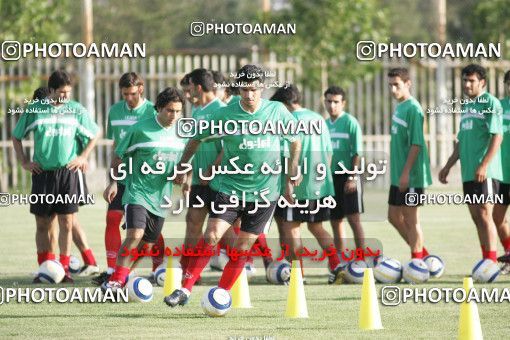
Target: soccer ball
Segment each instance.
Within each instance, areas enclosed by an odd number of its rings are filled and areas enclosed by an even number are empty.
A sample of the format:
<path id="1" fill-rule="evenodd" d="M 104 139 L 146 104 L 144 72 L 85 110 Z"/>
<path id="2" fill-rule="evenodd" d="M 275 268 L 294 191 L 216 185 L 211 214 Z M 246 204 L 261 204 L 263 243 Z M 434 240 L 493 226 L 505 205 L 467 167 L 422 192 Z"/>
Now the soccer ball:
<path id="1" fill-rule="evenodd" d="M 442 276 L 444 272 L 444 264 L 440 257 L 439 257 L 435 255 L 430 255 L 428 256 L 427 256 L 423 259 L 426 264 L 428 268 L 430 273 L 430 277 L 434 278 L 438 278 Z"/>
<path id="2" fill-rule="evenodd" d="M 402 275 L 402 265 L 398 260 L 387 258 L 377 264 L 374 268 L 374 276 L 377 281 L 381 283 L 397 283 L 401 281 Z"/>
<path id="3" fill-rule="evenodd" d="M 224 268 L 229 261 L 229 258 L 227 254 L 225 249 L 220 249 L 220 254 L 218 255 L 212 256 L 209 262 L 209 263 L 211 270 L 216 271 L 223 271 Z"/>
<path id="4" fill-rule="evenodd" d="M 274 261 L 270 263 L 266 271 L 266 276 L 268 281 L 273 284 L 284 284 L 290 281 L 290 271 L 291 267 L 289 262 L 285 260 L 280 261 Z"/>
<path id="5" fill-rule="evenodd" d="M 223 316 L 231 309 L 232 299 L 229 292 L 226 290 L 218 287 L 214 287 L 205 292 L 201 300 L 201 305 L 204 313 L 211 317 L 219 317 Z"/>
<path id="6" fill-rule="evenodd" d="M 428 268 L 425 262 L 421 259 L 413 259 L 403 266 L 403 279 L 407 282 L 413 284 L 417 284 L 426 282 L 430 278 L 430 273 Z"/>
<path id="7" fill-rule="evenodd" d="M 472 271 L 472 277 L 475 282 L 484 283 L 489 283 L 495 281 L 499 274 L 500 274 L 500 270 L 497 264 L 491 260 L 487 259 L 483 259 L 477 262 Z"/>
<path id="8" fill-rule="evenodd" d="M 167 264 L 165 263 L 160 264 L 153 273 L 155 281 L 157 285 L 163 287 L 164 285 L 165 280 L 166 276 L 166 268 Z M 182 270 L 179 263 L 178 263 L 178 267 L 174 268 L 174 278 L 176 282 L 180 283 L 182 279 Z"/>
<path id="9" fill-rule="evenodd" d="M 47 260 L 40 265 L 38 272 L 38 276 L 41 281 L 45 283 L 60 283 L 63 279 L 65 275 L 65 271 L 61 263 L 55 260 Z"/>
<path id="10" fill-rule="evenodd" d="M 70 256 L 69 267 L 69 271 L 74 274 L 79 272 L 80 270 L 81 264 L 79 258 L 73 255 Z"/>
<path id="11" fill-rule="evenodd" d="M 128 290 L 129 301 L 136 302 L 150 302 L 153 297 L 153 287 L 151 283 L 147 279 L 140 277 L 134 277 L 128 281 L 126 286 Z"/>
<path id="12" fill-rule="evenodd" d="M 127 283 L 132 279 L 136 277 L 137 277 L 136 273 L 133 269 L 127 276 L 125 282 L 126 280 L 126 284 Z"/>
<path id="13" fill-rule="evenodd" d="M 368 268 L 368 267 L 365 261 L 357 260 L 359 261 L 350 261 L 345 270 L 345 278 L 347 282 L 352 283 L 362 283 L 365 269 Z"/>

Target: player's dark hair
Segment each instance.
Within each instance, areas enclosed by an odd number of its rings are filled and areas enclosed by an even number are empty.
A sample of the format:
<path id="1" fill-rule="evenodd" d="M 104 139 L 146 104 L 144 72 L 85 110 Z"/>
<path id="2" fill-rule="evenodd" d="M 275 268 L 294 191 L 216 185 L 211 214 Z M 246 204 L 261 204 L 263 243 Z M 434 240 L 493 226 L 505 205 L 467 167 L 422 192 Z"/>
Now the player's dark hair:
<path id="1" fill-rule="evenodd" d="M 69 74 L 64 70 L 55 70 L 50 76 L 48 80 L 48 88 L 51 89 L 56 90 L 61 87 L 64 86 L 71 85 L 71 78 Z"/>
<path id="2" fill-rule="evenodd" d="M 213 91 L 215 88 L 215 81 L 213 77 L 213 73 L 211 71 L 201 68 L 203 69 L 197 69 L 193 70 L 190 74 L 190 78 L 191 82 L 195 85 L 199 85 L 201 86 L 203 91 L 208 92 Z"/>
<path id="3" fill-rule="evenodd" d="M 508 82 L 509 80 L 510 82 L 510 70 L 506 72 L 505 71 L 504 78 L 504 83 Z"/>
<path id="4" fill-rule="evenodd" d="M 167 87 L 161 92 L 157 95 L 156 101 L 154 106 L 156 110 L 163 108 L 171 102 L 181 102 L 183 106 L 185 105 L 185 101 L 184 94 L 179 90 L 175 88 L 171 87 Z"/>
<path id="5" fill-rule="evenodd" d="M 463 68 L 461 74 L 462 76 L 466 75 L 469 76 L 475 74 L 476 74 L 479 80 L 486 80 L 487 74 L 486 69 L 480 65 L 474 64 L 470 64 Z"/>
<path id="6" fill-rule="evenodd" d="M 239 87 L 234 85 L 231 81 L 231 84 L 227 87 L 226 87 L 225 91 L 229 96 L 238 95 L 240 94 Z"/>
<path id="7" fill-rule="evenodd" d="M 341 87 L 337 86 L 330 86 L 324 93 L 324 97 L 326 97 L 328 95 L 340 95 L 342 96 L 342 100 L 345 101 L 346 99 L 346 94 L 344 90 Z"/>
<path id="8" fill-rule="evenodd" d="M 135 86 L 143 86 L 144 82 L 142 78 L 138 76 L 139 75 L 134 72 L 127 72 L 129 73 L 124 73 L 121 77 L 119 81 L 119 88 L 127 88 Z"/>
<path id="9" fill-rule="evenodd" d="M 48 87 L 39 87 L 33 92 L 33 96 L 32 99 L 34 100 L 39 99 L 37 100 L 41 100 L 48 97 L 50 93 Z"/>
<path id="10" fill-rule="evenodd" d="M 398 77 L 404 82 L 406 82 L 410 80 L 410 76 L 409 71 L 407 68 L 401 67 L 397 67 L 399 68 L 393 68 L 388 71 L 388 77 Z"/>
<path id="11" fill-rule="evenodd" d="M 188 73 L 183 76 L 183 77 L 180 81 L 180 86 L 183 87 L 190 85 L 190 73 Z"/>
<path id="12" fill-rule="evenodd" d="M 214 81 L 216 84 L 220 84 L 227 81 L 223 73 L 219 72 L 220 71 L 211 70 L 211 72 L 213 76 Z"/>
<path id="13" fill-rule="evenodd" d="M 249 65 L 244 65 L 237 73 L 238 81 L 242 83 L 251 83 L 258 80 L 260 83 L 264 83 L 265 78 L 265 74 L 263 69 L 255 65 L 247 64 Z"/>
<path id="14" fill-rule="evenodd" d="M 297 86 L 290 84 L 287 85 L 279 88 L 273 95 L 270 99 L 272 101 L 276 101 L 284 103 L 286 105 L 290 106 L 294 104 L 301 104 L 301 94 L 297 87 Z"/>

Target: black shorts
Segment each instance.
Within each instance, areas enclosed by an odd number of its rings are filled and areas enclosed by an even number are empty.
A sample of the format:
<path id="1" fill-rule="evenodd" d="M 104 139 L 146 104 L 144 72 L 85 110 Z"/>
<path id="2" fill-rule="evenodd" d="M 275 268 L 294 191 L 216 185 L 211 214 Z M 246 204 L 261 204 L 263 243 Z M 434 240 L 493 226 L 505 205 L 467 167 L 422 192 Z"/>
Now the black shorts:
<path id="1" fill-rule="evenodd" d="M 499 186 L 498 194 L 502 196 L 503 203 L 501 204 L 504 205 L 510 205 L 510 184 L 501 182 L 500 181 Z"/>
<path id="2" fill-rule="evenodd" d="M 311 222 L 309 223 L 329 221 L 330 217 L 330 209 L 322 207 L 316 212 L 310 215 L 310 211 L 315 211 L 320 200 L 309 200 L 308 207 L 304 208 L 297 208 L 286 207 L 284 208 L 277 205 L 274 215 L 281 218 L 285 221 L 292 222 Z M 303 204 L 306 202 L 303 200 L 297 200 L 297 204 Z"/>
<path id="3" fill-rule="evenodd" d="M 276 201 L 270 203 L 269 207 L 259 207 L 253 214 L 248 212 L 255 209 L 255 202 L 246 202 L 245 207 L 243 207 L 240 201 L 240 206 L 234 207 L 226 207 L 226 211 L 221 213 L 210 212 L 210 218 L 217 218 L 225 221 L 232 225 L 239 217 L 241 220 L 241 225 L 240 230 L 246 232 L 257 235 L 268 232 L 269 228 L 277 203 Z M 213 191 L 215 199 L 212 203 L 217 210 L 220 209 L 220 205 L 231 205 L 230 196 L 224 193 Z"/>
<path id="4" fill-rule="evenodd" d="M 78 193 L 84 197 L 88 197 L 87 196 L 89 193 L 85 175 L 82 171 L 78 170 Z M 79 205 L 80 206 L 86 205 L 88 200 L 84 200 L 80 202 Z"/>
<path id="5" fill-rule="evenodd" d="M 56 202 L 52 204 L 40 199 L 35 203 L 30 205 L 30 212 L 35 215 L 40 216 L 50 216 L 54 214 L 71 214 L 77 212 L 79 206 L 78 202 L 80 201 L 79 196 L 80 194 L 78 190 L 79 184 L 78 171 L 74 172 L 64 167 L 54 170 L 46 170 L 39 174 L 32 174 L 32 187 L 31 194 L 40 195 L 53 195 L 54 201 L 60 200 L 66 200 L 66 197 L 73 202 L 66 203 Z"/>
<path id="6" fill-rule="evenodd" d="M 200 205 L 203 201 L 205 207 L 207 208 L 210 213 L 211 209 L 211 204 L 213 200 L 214 202 L 215 192 L 207 185 L 192 185 L 191 187 L 189 201 L 189 208 L 193 208 L 194 205 Z M 197 198 L 199 196 L 200 200 Z"/>
<path id="7" fill-rule="evenodd" d="M 468 195 L 471 202 L 480 202 L 480 200 L 487 201 L 485 198 L 488 196 L 492 196 L 494 198 L 495 195 L 499 193 L 499 188 L 500 184 L 498 180 L 488 178 L 482 182 L 471 181 L 463 182 L 463 191 L 465 199 Z"/>
<path id="8" fill-rule="evenodd" d="M 108 206 L 108 210 L 119 210 L 123 212 L 124 208 L 122 204 L 122 197 L 124 193 L 125 189 L 125 185 L 120 183 L 117 183 L 117 193 L 115 197 L 112 201 Z"/>
<path id="9" fill-rule="evenodd" d="M 125 224 L 127 229 L 140 228 L 144 229 L 144 234 L 142 239 L 149 243 L 155 243 L 161 233 L 161 232 L 165 219 L 150 212 L 144 207 L 140 205 L 132 204 L 127 204 L 125 207 Z"/>
<path id="10" fill-rule="evenodd" d="M 407 206 L 411 207 L 424 205 L 420 203 L 419 197 L 424 193 L 424 188 L 409 188 L 404 192 L 400 192 L 399 187 L 392 185 L 391 184 L 390 189 L 388 203 L 389 205 L 398 206 Z"/>
<path id="11" fill-rule="evenodd" d="M 344 190 L 345 184 L 349 178 L 349 176 L 341 175 L 334 175 L 333 178 L 335 194 L 336 207 L 332 210 L 331 208 L 330 217 L 333 220 L 342 219 L 346 216 L 357 213 L 364 213 L 363 194 L 363 190 L 361 180 L 359 177 L 356 181 L 357 188 L 355 192 L 346 194 Z"/>

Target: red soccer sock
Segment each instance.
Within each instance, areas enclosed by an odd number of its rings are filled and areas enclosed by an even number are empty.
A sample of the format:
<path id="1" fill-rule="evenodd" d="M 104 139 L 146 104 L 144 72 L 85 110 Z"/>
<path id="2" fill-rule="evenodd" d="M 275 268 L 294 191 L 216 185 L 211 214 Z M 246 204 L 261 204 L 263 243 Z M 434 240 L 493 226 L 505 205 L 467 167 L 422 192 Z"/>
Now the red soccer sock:
<path id="1" fill-rule="evenodd" d="M 506 253 L 510 252 L 510 237 L 507 238 L 501 241 L 502 244 L 505 251 L 505 253 Z"/>
<path id="2" fill-rule="evenodd" d="M 424 247 L 422 248 L 423 256 L 424 257 L 426 257 L 430 255 L 426 248 Z"/>
<path id="3" fill-rule="evenodd" d="M 334 271 L 336 267 L 340 264 L 340 260 L 338 255 L 339 254 L 335 252 L 334 254 L 328 257 L 328 265 L 330 270 L 333 271 Z"/>
<path id="4" fill-rule="evenodd" d="M 114 273 L 111 276 L 109 280 L 112 281 L 117 281 L 122 283 L 122 285 L 124 285 L 128 276 L 130 272 L 130 268 L 128 267 L 120 266 L 116 266 L 115 269 Z"/>
<path id="5" fill-rule="evenodd" d="M 497 262 L 497 251 L 484 251 L 483 258 L 486 259 L 492 260 L 493 262 Z"/>
<path id="6" fill-rule="evenodd" d="M 87 249 L 81 253 L 84 263 L 84 264 L 89 265 L 96 266 L 97 264 L 95 258 L 91 249 Z"/>
<path id="7" fill-rule="evenodd" d="M 209 261 L 211 256 L 192 256 L 189 260 L 187 267 L 183 274 L 184 279 L 183 280 L 182 287 L 187 289 L 191 292 L 192 288 L 195 283 L 200 277 L 201 273 Z M 196 247 L 197 250 L 200 249 L 203 251 L 210 246 L 205 244 L 204 238 L 202 237 L 197 244 Z"/>
<path id="8" fill-rule="evenodd" d="M 423 257 L 423 251 L 418 251 L 420 252 L 411 252 L 411 258 L 414 259 L 422 259 Z"/>
<path id="9" fill-rule="evenodd" d="M 226 290 L 230 290 L 234 284 L 238 277 L 242 271 L 247 261 L 247 257 L 241 255 L 236 261 L 230 260 L 226 265 L 223 271 L 223 273 L 218 284 L 219 287 Z"/>
<path id="10" fill-rule="evenodd" d="M 105 242 L 106 255 L 108 268 L 115 268 L 116 264 L 117 255 L 121 245 L 120 224 L 122 220 L 123 214 L 121 211 L 109 210 L 106 217 Z"/>
<path id="11" fill-rule="evenodd" d="M 264 252 L 268 249 L 270 253 L 270 250 L 267 244 L 266 235 L 262 233 L 263 234 L 260 234 L 255 243 L 256 244 L 258 244 L 259 248 L 262 252 Z M 272 256 L 266 256 L 263 258 L 264 262 L 269 261 L 267 262 L 272 262 Z"/>
<path id="12" fill-rule="evenodd" d="M 40 265 L 44 262 L 48 260 L 55 260 L 55 254 L 47 251 L 43 252 L 37 253 L 38 259 L 38 264 Z"/>
<path id="13" fill-rule="evenodd" d="M 158 266 L 163 263 L 165 252 L 165 242 L 163 237 L 161 233 L 153 247 L 154 251 L 159 250 L 159 252 L 157 256 L 152 257 L 152 261 L 153 265 L 152 266 L 152 270 L 155 271 Z"/>
<path id="14" fill-rule="evenodd" d="M 69 267 L 70 257 L 71 256 L 67 255 L 60 254 L 60 256 L 59 260 L 63 267 L 67 275 L 68 272 L 69 274 Z"/>

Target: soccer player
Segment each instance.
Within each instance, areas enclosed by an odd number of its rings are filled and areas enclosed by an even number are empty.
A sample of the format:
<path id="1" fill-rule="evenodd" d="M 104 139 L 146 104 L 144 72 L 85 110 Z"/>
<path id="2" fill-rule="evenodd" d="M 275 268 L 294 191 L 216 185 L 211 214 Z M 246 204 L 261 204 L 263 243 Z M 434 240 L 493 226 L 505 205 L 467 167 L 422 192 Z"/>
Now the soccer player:
<path id="1" fill-rule="evenodd" d="M 139 121 L 130 128 L 115 150 L 114 168 L 131 157 L 132 165 L 132 174 L 127 176 L 122 202 L 125 207 L 125 214 L 127 233 L 121 248 L 131 250 L 135 248 L 141 249 L 147 244 L 150 250 L 160 234 L 169 209 L 162 206 L 172 195 L 173 183 L 166 178 L 173 173 L 174 165 L 180 157 L 185 146 L 185 140 L 179 137 L 176 131 L 176 121 L 180 118 L 185 101 L 184 95 L 178 89 L 168 87 L 158 94 L 155 105 L 157 115 Z M 115 290 L 124 286 L 128 275 L 132 267 L 129 263 L 130 259 L 119 252 L 116 263 L 115 270 L 108 280 L 101 285 L 103 290 L 110 289 Z M 159 172 L 163 164 L 164 173 Z M 150 171 L 144 170 L 148 164 Z M 113 185 L 113 193 L 116 193 Z M 164 253 L 163 248 L 159 251 Z"/>
<path id="2" fill-rule="evenodd" d="M 424 242 L 418 214 L 419 204 L 415 205 L 412 198 L 423 193 L 425 188 L 431 184 L 431 177 L 428 153 L 424 138 L 423 127 L 424 116 L 420 103 L 410 94 L 411 82 L 408 70 L 404 68 L 393 68 L 388 73 L 389 85 L 392 95 L 398 102 L 392 117 L 390 153 L 390 165 L 391 183 L 389 198 L 388 220 L 397 230 L 410 247 L 412 258 L 421 259 L 429 253 L 422 246 Z"/>
<path id="3" fill-rule="evenodd" d="M 510 257 L 510 230 L 506 214 L 510 200 L 510 162 L 502 162 L 502 172 L 503 178 L 499 187 L 499 193 L 503 198 L 503 204 L 495 204 L 493 212 L 493 217 L 498 233 L 499 238 L 503 246 L 506 256 Z M 501 155 L 506 155 L 510 154 L 510 71 L 507 71 L 504 76 L 504 80 L 506 96 L 500 100 L 503 111 L 503 140 L 501 146 Z M 506 274 L 510 273 L 510 263 L 505 263 L 501 269 L 502 273 Z"/>
<path id="4" fill-rule="evenodd" d="M 32 173 L 32 194 L 48 197 L 52 195 L 54 204 L 43 198 L 30 206 L 30 212 L 35 215 L 37 229 L 36 234 L 36 243 L 38 255 L 38 262 L 42 263 L 47 260 L 56 258 L 51 245 L 50 235 L 52 223 L 57 219 L 59 224 L 59 235 L 60 261 L 66 274 L 63 282 L 73 282 L 69 270 L 69 260 L 72 242 L 73 214 L 78 211 L 79 201 L 78 183 L 80 170 L 86 164 L 88 155 L 92 151 L 97 138 L 98 126 L 90 119 L 90 115 L 83 106 L 74 101 L 68 100 L 72 89 L 70 76 L 63 69 L 51 73 L 48 82 L 50 93 L 48 100 L 28 105 L 26 112 L 20 118 L 14 130 L 12 139 L 17 158 L 22 165 L 24 169 Z M 33 132 L 34 140 L 34 154 L 32 162 L 23 150 L 22 140 L 29 132 Z M 81 154 L 77 154 L 77 147 L 76 138 L 87 142 Z"/>
<path id="5" fill-rule="evenodd" d="M 237 251 L 249 251 L 261 232 L 267 231 L 280 193 L 279 186 L 280 177 L 262 173 L 261 169 L 264 162 L 274 168 L 280 161 L 280 137 L 290 141 L 291 175 L 296 174 L 300 146 L 299 140 L 289 134 L 259 134 L 228 134 L 222 135 L 224 154 L 221 165 L 234 174 L 219 173 L 210 181 L 210 186 L 216 193 L 212 211 L 209 217 L 206 229 L 196 248 L 203 249 L 216 245 L 223 235 L 231 226 L 237 218 L 241 218 L 241 230 L 233 245 Z M 261 99 L 262 88 L 264 84 L 264 71 L 255 65 L 244 65 L 238 73 L 242 77 L 238 80 L 243 84 L 240 104 L 225 107 L 216 112 L 213 118 L 214 122 L 221 124 L 235 124 L 239 131 L 241 122 L 248 120 L 260 122 L 264 127 L 268 121 L 275 125 L 280 121 L 285 125 L 298 122 L 281 103 Z M 184 274 L 183 287 L 163 299 L 169 306 L 184 305 L 188 300 L 192 287 L 209 260 L 209 256 L 205 255 L 192 258 Z M 248 257 L 244 254 L 234 260 L 232 256 L 224 269 L 218 286 L 229 291 L 242 270 Z M 212 135 L 210 129 L 198 134 L 188 143 L 179 164 L 188 162 L 202 142 L 219 136 Z M 287 196 L 291 196 L 294 186 L 299 184 L 299 178 L 289 179 L 287 185 Z M 250 169 L 254 174 L 236 173 L 232 160 L 243 169 Z M 178 183 L 184 181 L 184 175 L 179 175 L 174 181 Z"/>
<path id="6" fill-rule="evenodd" d="M 76 212 L 73 217 L 72 239 L 82 256 L 84 265 L 82 267 L 79 271 L 79 276 L 88 276 L 100 273 L 92 250 L 89 246 L 86 237 L 86 235 L 80 224 Z M 88 190 L 84 173 L 86 172 L 87 164 L 86 162 L 78 174 L 79 178 L 78 185 L 78 194 L 85 198 L 88 194 Z M 55 218 L 50 228 L 50 237 L 51 249 L 57 249 L 58 229 L 58 225 Z M 50 95 L 49 89 L 46 87 L 40 87 L 34 91 L 32 100 L 46 100 Z M 77 154 L 81 154 L 84 147 L 82 141 L 77 139 L 76 142 Z M 80 207 L 84 204 L 80 202 Z M 88 139 L 85 143 L 89 143 Z"/>
<path id="7" fill-rule="evenodd" d="M 501 157 L 499 149 L 502 139 L 502 108 L 498 99 L 485 91 L 486 81 L 486 71 L 481 65 L 471 64 L 462 69 L 462 77 L 464 94 L 468 97 L 468 102 L 462 105 L 460 128 L 454 150 L 446 164 L 439 173 L 439 179 L 441 183 L 447 183 L 447 176 L 452 166 L 460 159 L 464 195 L 472 202 L 468 206 L 472 219 L 476 226 L 481 247 L 483 258 L 496 262 L 497 235 L 496 228 L 493 218 L 493 204 L 487 200 L 499 191 L 499 183 L 502 179 Z"/>
<path id="8" fill-rule="evenodd" d="M 111 107 L 108 115 L 107 132 L 107 138 L 113 140 L 113 145 L 114 149 L 122 142 L 127 135 L 128 129 L 139 121 L 149 118 L 153 118 L 157 113 L 154 108 L 154 104 L 143 97 L 144 87 L 143 79 L 137 74 L 133 72 L 129 72 L 122 75 L 119 81 L 119 86 L 123 99 Z M 125 189 L 125 180 L 117 181 L 113 181 L 110 177 L 111 183 L 104 191 L 103 196 L 108 203 L 108 209 L 106 218 L 105 241 L 105 245 L 108 270 L 95 278 L 92 281 L 100 286 L 113 272 L 115 267 L 117 256 L 121 243 L 120 225 L 124 214 L 124 208 L 122 203 L 122 199 Z M 165 246 L 163 237 L 159 235 L 156 245 L 160 250 L 160 256 L 152 258 L 153 264 L 153 271 L 163 262 L 163 256 L 162 252 Z"/>
<path id="9" fill-rule="evenodd" d="M 499 238 L 503 246 L 505 252 L 504 257 L 510 258 L 510 230 L 506 214 L 510 200 L 510 162 L 502 162 L 502 180 L 499 186 L 499 193 L 503 198 L 503 204 L 495 204 L 493 212 L 493 217 L 497 230 Z M 500 152 L 502 156 L 510 153 L 510 71 L 507 71 L 504 76 L 505 90 L 506 96 L 500 100 L 503 112 L 503 139 Z M 501 271 L 504 275 L 510 273 L 510 260 L 502 266 Z"/>
<path id="10" fill-rule="evenodd" d="M 360 218 L 360 214 L 364 212 L 363 203 L 363 196 L 361 178 L 358 176 L 352 176 L 348 174 L 334 174 L 335 171 L 340 170 L 339 163 L 341 163 L 345 169 L 351 170 L 360 165 L 360 154 L 362 150 L 362 135 L 361 128 L 356 118 L 349 113 L 344 111 L 346 100 L 345 90 L 337 86 L 331 86 L 324 92 L 324 104 L 330 118 L 325 121 L 329 129 L 333 151 L 331 166 L 335 191 L 335 200 L 337 204 L 335 208 L 331 210 L 331 225 L 333 230 L 335 246 L 338 251 L 344 251 L 344 237 L 343 220 L 345 216 L 352 229 L 355 241 L 356 247 L 364 249 L 364 234 Z"/>
<path id="11" fill-rule="evenodd" d="M 182 184 L 184 193 L 190 185 L 189 205 L 186 217 L 186 231 L 184 243 L 187 246 L 194 246 L 202 236 L 202 227 L 206 217 L 210 210 L 211 201 L 214 199 L 214 194 L 209 185 L 209 181 L 203 180 L 199 177 L 200 170 L 205 176 L 210 176 L 212 165 L 218 165 L 221 160 L 222 150 L 221 142 L 218 140 L 208 143 L 202 143 L 195 154 L 192 163 L 192 176 L 189 176 L 187 182 Z M 215 81 L 211 72 L 205 69 L 196 69 L 189 74 L 189 90 L 191 101 L 197 104 L 196 108 L 192 116 L 197 123 L 202 120 L 209 121 L 217 110 L 225 106 L 221 101 L 214 93 L 215 86 Z M 181 264 L 183 271 L 186 270 L 189 257 L 182 257 Z M 199 199 L 204 203 L 204 207 L 200 208 L 192 206 L 199 204 Z"/>
<path id="12" fill-rule="evenodd" d="M 279 88 L 271 98 L 271 100 L 282 102 L 298 121 L 318 121 L 322 123 L 322 134 L 308 134 L 300 133 L 299 137 L 301 142 L 300 166 L 309 170 L 303 174 L 303 181 L 293 190 L 298 204 L 308 204 L 304 207 L 278 207 L 274 214 L 284 221 L 282 230 L 285 235 L 281 238 L 290 242 L 290 258 L 302 262 L 302 258 L 298 258 L 297 254 L 302 252 L 303 248 L 300 230 L 301 223 L 307 223 L 308 229 L 317 240 L 322 249 L 326 249 L 332 246 L 333 238 L 323 227 L 323 222 L 330 219 L 330 207 L 320 207 L 326 197 L 335 195 L 330 167 L 332 152 L 332 148 L 329 131 L 325 121 L 321 115 L 301 106 L 301 94 L 295 85 L 290 84 L 284 87 Z M 328 283 L 334 283 L 341 268 L 338 253 L 328 257 L 328 264 L 330 275 Z M 318 180 L 318 168 L 322 163 L 324 167 L 325 178 Z M 310 211 L 316 211 L 313 215 Z"/>

